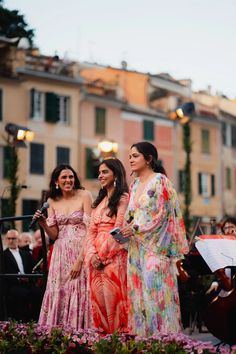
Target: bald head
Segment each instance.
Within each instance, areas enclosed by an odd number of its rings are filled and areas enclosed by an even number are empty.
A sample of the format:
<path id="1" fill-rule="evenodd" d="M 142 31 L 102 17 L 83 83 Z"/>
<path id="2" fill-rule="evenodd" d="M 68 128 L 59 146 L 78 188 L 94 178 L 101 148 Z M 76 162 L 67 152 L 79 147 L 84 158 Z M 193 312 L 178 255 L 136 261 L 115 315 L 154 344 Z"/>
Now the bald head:
<path id="1" fill-rule="evenodd" d="M 11 249 L 16 249 L 18 247 L 19 241 L 19 235 L 18 231 L 14 229 L 9 229 L 7 233 L 5 238 L 7 247 Z"/>

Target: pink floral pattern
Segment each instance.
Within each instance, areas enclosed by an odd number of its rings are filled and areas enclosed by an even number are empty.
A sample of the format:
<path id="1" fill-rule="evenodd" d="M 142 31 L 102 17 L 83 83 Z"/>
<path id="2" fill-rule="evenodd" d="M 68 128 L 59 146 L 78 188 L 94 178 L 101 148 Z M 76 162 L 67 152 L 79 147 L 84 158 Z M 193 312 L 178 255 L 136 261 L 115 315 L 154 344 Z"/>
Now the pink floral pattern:
<path id="1" fill-rule="evenodd" d="M 86 235 L 86 225 L 88 222 L 88 217 L 81 211 L 76 211 L 67 216 L 55 210 L 55 214 L 48 218 L 47 222 L 49 226 L 57 224 L 59 229 L 58 237 L 54 244 L 49 271 L 46 291 L 45 292 L 39 320 L 39 325 L 56 326 L 69 326 L 75 329 L 88 328 L 90 324 L 89 285 L 88 272 L 87 268 L 83 267 L 78 278 L 70 280 L 70 271 L 78 256 Z"/>
<path id="2" fill-rule="evenodd" d="M 183 257 L 183 254 L 188 252 L 188 248 L 183 221 L 176 193 L 172 186 L 171 182 L 163 174 L 156 174 L 147 184 L 143 192 L 138 201 L 135 200 L 136 191 L 139 184 L 139 179 L 135 180 L 131 187 L 130 200 L 126 215 L 126 221 L 133 217 L 133 231 L 134 235 L 131 239 L 128 246 L 128 302 L 129 328 L 131 332 L 143 336 L 147 336 L 154 335 L 160 332 L 177 332 L 181 331 L 179 298 L 178 294 L 176 270 L 176 260 Z"/>

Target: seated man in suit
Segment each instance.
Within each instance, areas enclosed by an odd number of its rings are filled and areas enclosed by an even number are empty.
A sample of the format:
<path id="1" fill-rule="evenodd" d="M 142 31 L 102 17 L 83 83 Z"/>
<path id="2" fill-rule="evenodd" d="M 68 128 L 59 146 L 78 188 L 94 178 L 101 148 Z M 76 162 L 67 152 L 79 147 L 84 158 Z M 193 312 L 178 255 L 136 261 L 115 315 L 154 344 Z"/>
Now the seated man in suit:
<path id="1" fill-rule="evenodd" d="M 7 307 L 9 316 L 17 320 L 21 320 L 26 322 L 32 319 L 37 320 L 39 314 L 42 297 L 42 290 L 36 287 L 35 286 L 31 278 L 8 278 L 6 281 Z M 4 251 L 3 259 L 4 263 L 4 272 L 10 274 L 31 274 L 35 263 L 31 254 L 27 251 L 19 249 L 19 234 L 17 230 L 11 229 L 6 234 L 5 240 L 7 248 Z"/>

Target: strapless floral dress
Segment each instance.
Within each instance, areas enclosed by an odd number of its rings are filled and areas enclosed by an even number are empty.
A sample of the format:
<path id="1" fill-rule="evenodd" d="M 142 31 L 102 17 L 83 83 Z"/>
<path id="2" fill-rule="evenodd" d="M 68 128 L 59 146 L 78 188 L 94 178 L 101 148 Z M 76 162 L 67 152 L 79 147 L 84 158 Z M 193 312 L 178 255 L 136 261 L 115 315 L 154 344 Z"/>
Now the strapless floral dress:
<path id="1" fill-rule="evenodd" d="M 89 299 L 89 285 L 88 272 L 87 268 L 83 267 L 79 276 L 76 279 L 70 280 L 70 271 L 78 256 L 84 240 L 86 233 L 88 218 L 82 210 L 74 212 L 67 216 L 55 210 L 55 213 L 47 219 L 48 226 L 57 225 L 59 229 L 58 237 L 54 244 L 50 265 L 46 289 L 41 309 L 39 320 L 39 325 L 68 327 L 76 329 L 91 327 L 89 321 L 91 317 Z"/>

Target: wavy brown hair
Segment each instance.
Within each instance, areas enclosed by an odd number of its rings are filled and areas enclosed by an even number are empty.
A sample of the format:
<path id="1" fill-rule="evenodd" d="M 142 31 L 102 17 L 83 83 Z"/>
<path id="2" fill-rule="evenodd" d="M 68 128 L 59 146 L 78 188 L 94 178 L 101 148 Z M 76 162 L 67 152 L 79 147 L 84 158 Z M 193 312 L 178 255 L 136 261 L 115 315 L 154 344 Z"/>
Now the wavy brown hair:
<path id="1" fill-rule="evenodd" d="M 53 199 L 54 200 L 60 198 L 62 195 L 61 189 L 56 189 L 56 183 L 61 172 L 66 169 L 71 170 L 74 176 L 75 181 L 74 185 L 74 189 L 84 189 L 84 187 L 82 187 L 79 179 L 77 174 L 73 168 L 69 165 L 65 164 L 59 164 L 52 172 L 51 177 L 49 185 L 49 189 L 47 197 L 49 197 Z"/>

